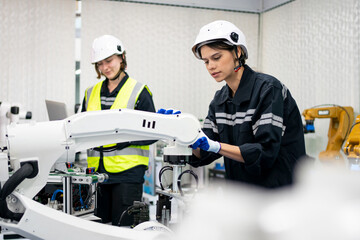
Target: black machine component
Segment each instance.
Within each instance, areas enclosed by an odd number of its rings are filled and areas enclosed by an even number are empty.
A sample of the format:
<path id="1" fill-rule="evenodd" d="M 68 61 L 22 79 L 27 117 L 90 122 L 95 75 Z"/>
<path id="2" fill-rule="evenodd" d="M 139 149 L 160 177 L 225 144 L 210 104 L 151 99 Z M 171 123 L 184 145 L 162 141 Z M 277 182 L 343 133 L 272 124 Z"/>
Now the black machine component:
<path id="1" fill-rule="evenodd" d="M 166 226 L 168 226 L 168 224 L 171 219 L 171 198 L 172 197 L 161 194 L 159 194 L 158 197 L 156 213 L 156 220 Z"/>
<path id="2" fill-rule="evenodd" d="M 149 207 L 146 203 L 137 201 L 135 201 L 133 207 L 130 211 L 131 212 L 129 213 L 134 215 L 134 222 L 133 227 L 143 222 L 148 221 L 150 220 L 149 213 Z"/>
<path id="3" fill-rule="evenodd" d="M 12 193 L 21 182 L 27 178 L 32 178 L 37 171 L 37 168 L 34 168 L 35 165 L 38 166 L 32 162 L 23 162 L 20 169 L 14 173 L 4 185 L 1 189 L 0 194 L 0 217 L 6 219 L 14 220 L 18 221 L 22 218 L 23 214 L 24 213 L 15 213 L 10 210 L 9 209 L 6 202 L 6 198 Z"/>
<path id="4" fill-rule="evenodd" d="M 189 162 L 189 156 L 184 155 L 182 156 L 165 155 L 163 156 L 164 162 L 167 162 L 172 165 L 184 165 Z"/>
<path id="5" fill-rule="evenodd" d="M 149 213 L 149 207 L 146 203 L 138 201 L 134 201 L 133 205 L 127 208 L 122 214 L 117 225 L 120 226 L 122 220 L 125 214 L 128 214 L 129 216 L 133 216 L 134 221 L 132 226 L 130 227 L 134 227 L 139 224 L 150 220 Z"/>

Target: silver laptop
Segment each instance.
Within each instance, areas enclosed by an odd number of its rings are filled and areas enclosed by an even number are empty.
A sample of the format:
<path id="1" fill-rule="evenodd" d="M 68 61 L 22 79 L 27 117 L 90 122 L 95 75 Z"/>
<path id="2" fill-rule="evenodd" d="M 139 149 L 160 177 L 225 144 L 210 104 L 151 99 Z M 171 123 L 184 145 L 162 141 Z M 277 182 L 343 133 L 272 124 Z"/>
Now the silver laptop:
<path id="1" fill-rule="evenodd" d="M 62 102 L 60 102 L 49 100 L 45 100 L 49 119 L 50 121 L 61 120 L 62 120 L 68 117 L 66 106 L 66 104 Z"/>

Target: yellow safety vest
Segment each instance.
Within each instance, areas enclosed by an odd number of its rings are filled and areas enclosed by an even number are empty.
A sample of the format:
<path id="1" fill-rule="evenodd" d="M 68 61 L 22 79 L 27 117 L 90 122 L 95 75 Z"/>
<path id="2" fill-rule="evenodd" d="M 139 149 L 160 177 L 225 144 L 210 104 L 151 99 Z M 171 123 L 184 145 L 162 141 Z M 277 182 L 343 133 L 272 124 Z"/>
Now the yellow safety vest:
<path id="1" fill-rule="evenodd" d="M 134 145 L 130 145 L 130 146 L 121 150 L 116 150 L 108 152 L 103 152 L 103 162 L 106 171 L 112 173 L 118 173 L 132 168 L 138 165 L 143 165 L 148 166 L 149 160 L 149 145 L 140 146 Z M 118 93 L 113 104 L 110 109 L 119 109 L 123 108 L 134 109 L 139 96 L 142 91 L 146 86 L 129 77 Z M 101 110 L 101 103 L 100 94 L 103 82 L 102 81 L 87 89 L 85 93 L 85 106 L 87 111 L 97 111 Z M 88 167 L 95 167 L 96 172 L 98 170 L 100 159 L 100 152 L 92 149 L 87 150 L 88 158 L 87 157 Z M 111 147 L 117 144 L 110 144 L 102 147 Z"/>

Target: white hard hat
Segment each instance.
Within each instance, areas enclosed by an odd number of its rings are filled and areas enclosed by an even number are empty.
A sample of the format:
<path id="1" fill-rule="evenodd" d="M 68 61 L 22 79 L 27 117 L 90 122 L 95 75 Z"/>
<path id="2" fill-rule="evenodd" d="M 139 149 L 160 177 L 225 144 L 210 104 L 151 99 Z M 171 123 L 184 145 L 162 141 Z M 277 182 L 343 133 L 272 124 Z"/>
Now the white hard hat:
<path id="1" fill-rule="evenodd" d="M 124 46 L 120 40 L 115 37 L 111 35 L 104 35 L 97 38 L 93 41 L 92 49 L 91 62 L 94 63 L 98 62 L 107 58 L 115 54 L 119 55 L 123 53 L 125 50 Z"/>
<path id="2" fill-rule="evenodd" d="M 247 60 L 248 56 L 245 36 L 240 29 L 230 22 L 222 20 L 217 20 L 206 25 L 201 28 L 199 32 L 193 45 L 192 50 L 194 54 L 197 58 L 201 59 L 199 52 L 200 47 L 209 43 L 214 42 L 218 40 L 224 40 L 224 42 L 230 45 L 237 45 L 241 47 L 245 54 L 245 57 Z"/>

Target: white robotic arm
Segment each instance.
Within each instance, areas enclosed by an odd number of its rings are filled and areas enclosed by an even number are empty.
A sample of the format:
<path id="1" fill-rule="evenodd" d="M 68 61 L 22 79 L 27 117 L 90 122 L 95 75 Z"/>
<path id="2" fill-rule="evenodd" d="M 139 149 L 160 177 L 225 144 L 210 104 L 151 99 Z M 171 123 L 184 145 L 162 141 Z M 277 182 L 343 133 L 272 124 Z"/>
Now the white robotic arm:
<path id="1" fill-rule="evenodd" d="M 177 155 L 191 155 L 191 150 L 188 146 L 196 141 L 198 135 L 201 129 L 199 121 L 193 116 L 185 113 L 177 115 L 166 115 L 134 110 L 123 109 L 121 110 L 114 110 L 87 112 L 77 114 L 63 120 L 57 121 L 44 122 L 12 125 L 8 126 L 8 148 L 11 163 L 15 170 L 19 168 L 21 162 L 34 161 L 38 163 L 39 172 L 35 178 L 27 179 L 16 189 L 25 196 L 32 198 L 45 186 L 50 169 L 57 159 L 64 154 L 74 154 L 79 151 L 108 144 L 141 140 L 168 140 L 175 146 L 172 152 Z"/>
<path id="2" fill-rule="evenodd" d="M 26 163 L 31 163 L 36 171 L 32 174 L 31 178 L 26 178 L 16 187 L 15 194 L 25 207 L 25 213 L 21 219 L 21 223 L 25 215 L 32 211 L 34 215 L 40 214 L 34 207 L 29 206 L 35 204 L 23 199 L 32 198 L 46 185 L 49 173 L 51 168 L 58 158 L 65 154 L 74 154 L 79 151 L 107 144 L 143 140 L 168 140 L 171 146 L 166 150 L 167 154 L 174 155 L 192 155 L 192 150 L 188 146 L 195 142 L 200 132 L 201 128 L 199 121 L 192 115 L 184 113 L 177 115 L 167 115 L 124 109 L 119 110 L 110 110 L 80 113 L 63 120 L 57 121 L 10 125 L 7 132 L 8 150 L 11 165 L 16 170 L 20 169 Z M 44 209 L 37 205 L 37 209 Z M 57 225 L 64 224 L 63 220 L 62 222 Z M 26 207 L 31 210 L 27 211 Z"/>

